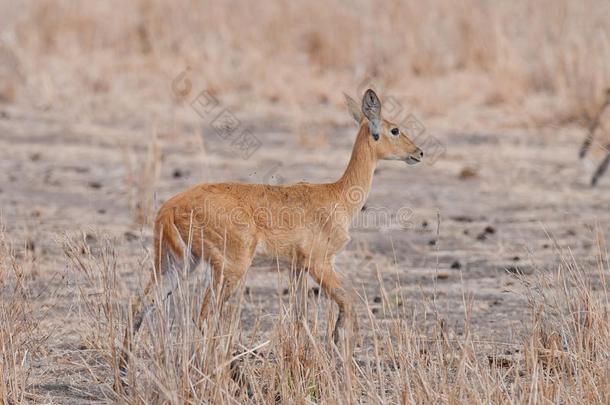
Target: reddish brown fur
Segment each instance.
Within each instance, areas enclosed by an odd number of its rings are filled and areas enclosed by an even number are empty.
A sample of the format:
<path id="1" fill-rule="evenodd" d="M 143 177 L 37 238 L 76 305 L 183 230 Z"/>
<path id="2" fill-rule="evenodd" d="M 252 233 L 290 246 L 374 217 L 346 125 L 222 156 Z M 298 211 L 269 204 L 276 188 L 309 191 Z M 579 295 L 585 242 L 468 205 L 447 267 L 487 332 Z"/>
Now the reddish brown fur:
<path id="1" fill-rule="evenodd" d="M 355 109 L 353 100 L 348 100 L 351 109 L 360 126 L 349 163 L 342 177 L 334 183 L 319 184 L 301 183 L 284 186 L 233 183 L 199 184 L 176 195 L 164 203 L 159 210 L 155 223 L 155 273 L 145 291 L 145 295 L 150 295 L 153 286 L 169 268 L 163 264 L 168 254 L 183 261 L 185 252 L 210 264 L 215 287 L 222 280 L 223 299 L 229 296 L 250 265 L 257 249 L 270 256 L 288 260 L 309 273 L 339 306 L 339 316 L 335 329 L 335 339 L 346 318 L 355 321 L 352 305 L 333 268 L 335 255 L 349 242 L 349 225 L 352 219 L 361 209 L 370 191 L 374 170 L 379 159 L 409 160 L 413 157 L 419 159 L 424 155 L 403 132 L 394 137 L 389 131 L 397 126 L 381 118 L 375 126 Z M 141 320 L 141 303 L 136 303 L 134 310 L 138 312 L 136 330 Z M 372 127 L 381 135 L 377 141 L 371 134 Z M 206 294 L 201 317 L 205 316 L 208 298 Z M 126 331 L 125 346 L 128 350 L 130 332 Z M 191 249 L 184 249 L 190 240 Z"/>

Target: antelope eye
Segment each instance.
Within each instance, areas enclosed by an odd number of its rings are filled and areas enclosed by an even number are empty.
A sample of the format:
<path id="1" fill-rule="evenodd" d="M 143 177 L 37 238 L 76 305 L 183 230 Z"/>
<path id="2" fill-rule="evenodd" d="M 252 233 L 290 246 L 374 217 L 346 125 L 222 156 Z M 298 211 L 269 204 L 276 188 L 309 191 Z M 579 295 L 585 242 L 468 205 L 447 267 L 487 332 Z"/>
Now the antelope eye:
<path id="1" fill-rule="evenodd" d="M 392 134 L 396 136 L 397 134 L 398 136 L 400 132 L 398 128 L 392 128 L 391 131 Z"/>

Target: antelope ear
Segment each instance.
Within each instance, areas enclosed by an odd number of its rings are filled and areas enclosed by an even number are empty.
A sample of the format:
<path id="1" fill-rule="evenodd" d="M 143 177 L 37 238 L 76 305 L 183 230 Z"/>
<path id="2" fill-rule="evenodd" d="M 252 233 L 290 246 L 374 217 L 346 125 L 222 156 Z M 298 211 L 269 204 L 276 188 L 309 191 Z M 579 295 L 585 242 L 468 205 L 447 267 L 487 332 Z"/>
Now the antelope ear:
<path id="1" fill-rule="evenodd" d="M 359 125 L 362 120 L 363 116 L 361 112 L 360 108 L 358 104 L 355 100 L 345 93 L 344 94 L 348 111 L 353 119 L 354 119 Z"/>
<path id="2" fill-rule="evenodd" d="M 368 89 L 365 93 L 362 100 L 362 112 L 369 122 L 369 127 L 374 137 L 379 135 L 379 130 L 381 118 L 381 103 L 377 95 L 372 89 Z"/>

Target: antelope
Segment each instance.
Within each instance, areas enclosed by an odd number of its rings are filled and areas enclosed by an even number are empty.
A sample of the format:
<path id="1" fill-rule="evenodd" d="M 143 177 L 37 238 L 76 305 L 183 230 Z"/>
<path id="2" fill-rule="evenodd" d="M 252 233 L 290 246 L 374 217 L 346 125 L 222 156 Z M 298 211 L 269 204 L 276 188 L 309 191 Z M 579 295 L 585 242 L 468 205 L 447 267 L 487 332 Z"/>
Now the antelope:
<path id="1" fill-rule="evenodd" d="M 424 154 L 397 125 L 383 118 L 381 113 L 382 105 L 376 93 L 370 89 L 365 92 L 360 105 L 345 94 L 349 112 L 359 126 L 351 157 L 343 175 L 336 182 L 321 184 L 303 182 L 291 185 L 277 185 L 230 183 L 198 184 L 172 197 L 160 207 L 154 223 L 154 262 L 153 273 L 144 291 L 143 297 L 135 300 L 131 310 L 131 321 L 125 332 L 120 368 L 124 376 L 133 335 L 140 329 L 143 318 L 154 302 L 154 290 L 171 279 L 170 274 L 181 265 L 193 269 L 200 260 L 204 260 L 211 272 L 211 285 L 206 289 L 198 320 L 205 320 L 211 287 L 220 293 L 217 299 L 221 303 L 229 297 L 250 266 L 256 253 L 289 260 L 312 277 L 338 306 L 338 313 L 333 332 L 333 339 L 336 344 L 345 332 L 346 321 L 354 332 L 357 327 L 356 314 L 347 290 L 339 278 L 334 267 L 335 257 L 350 241 L 349 230 L 350 222 L 362 208 L 371 188 L 374 171 L 379 160 L 400 160 L 412 165 L 419 163 Z M 173 286 L 164 286 L 163 294 L 170 294 Z M 287 210 L 298 215 L 284 215 Z"/>
<path id="2" fill-rule="evenodd" d="M 590 124 L 587 134 L 581 146 L 579 153 L 580 159 L 583 159 L 590 148 L 594 138 L 595 133 L 599 127 L 605 111 L 610 105 L 610 88 L 607 88 L 605 94 L 605 99 L 597 114 Z M 597 167 L 591 179 L 591 186 L 595 186 L 600 178 L 606 171 L 610 163 L 610 143 L 605 145 L 606 155 Z"/>

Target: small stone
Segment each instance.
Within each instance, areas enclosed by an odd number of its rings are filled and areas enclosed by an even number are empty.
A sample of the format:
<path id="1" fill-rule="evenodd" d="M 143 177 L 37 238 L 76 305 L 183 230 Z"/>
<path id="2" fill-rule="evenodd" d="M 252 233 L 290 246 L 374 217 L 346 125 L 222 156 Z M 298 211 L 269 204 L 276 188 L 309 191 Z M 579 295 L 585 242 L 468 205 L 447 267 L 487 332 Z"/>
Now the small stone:
<path id="1" fill-rule="evenodd" d="M 458 260 L 454 261 L 451 265 L 451 269 L 459 269 L 461 268 L 461 264 Z"/>
<path id="2" fill-rule="evenodd" d="M 35 250 L 35 245 L 34 241 L 30 240 L 29 239 L 26 243 L 26 250 L 29 251 L 34 252 Z"/>
<path id="3" fill-rule="evenodd" d="M 477 177 L 478 174 L 476 170 L 472 168 L 468 167 L 464 167 L 460 172 L 458 177 L 460 178 L 458 179 L 464 180 L 472 178 Z"/>
<path id="4" fill-rule="evenodd" d="M 124 234 L 125 239 L 128 241 L 133 241 L 137 239 L 138 238 L 137 235 L 132 232 L 128 231 L 127 230 Z"/>
<path id="5" fill-rule="evenodd" d="M 456 216 L 449 218 L 452 220 L 458 222 L 470 223 L 473 222 L 473 218 L 463 215 L 459 215 L 461 216 Z"/>

